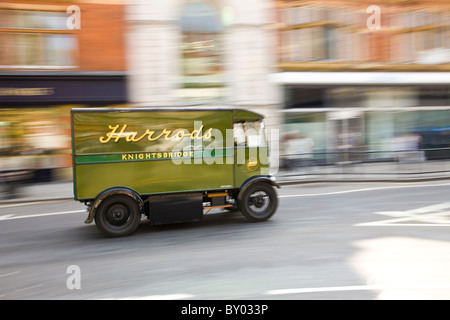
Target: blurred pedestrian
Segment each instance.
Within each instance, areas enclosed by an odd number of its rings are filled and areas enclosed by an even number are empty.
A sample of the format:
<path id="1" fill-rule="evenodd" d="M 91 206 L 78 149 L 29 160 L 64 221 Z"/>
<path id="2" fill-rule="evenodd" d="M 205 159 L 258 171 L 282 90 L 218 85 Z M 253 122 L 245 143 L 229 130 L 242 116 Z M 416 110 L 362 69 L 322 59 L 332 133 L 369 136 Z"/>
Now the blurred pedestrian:
<path id="1" fill-rule="evenodd" d="M 289 132 L 291 133 L 287 133 L 284 137 L 284 141 L 286 156 L 285 155 L 286 167 L 287 171 L 294 171 L 298 164 L 297 163 L 297 159 L 298 155 L 297 154 L 299 146 L 299 136 L 298 132 Z"/>
<path id="2" fill-rule="evenodd" d="M 297 143 L 298 143 L 297 150 L 298 150 L 298 154 L 299 166 L 305 169 L 309 168 L 312 164 L 313 154 L 313 149 L 315 145 L 313 139 L 305 135 L 300 135 L 300 136 Z"/>
<path id="3" fill-rule="evenodd" d="M 308 168 L 312 163 L 314 143 L 313 139 L 297 132 L 288 134 L 285 138 L 286 156 L 287 167 L 288 171 L 295 171 L 299 168 Z"/>

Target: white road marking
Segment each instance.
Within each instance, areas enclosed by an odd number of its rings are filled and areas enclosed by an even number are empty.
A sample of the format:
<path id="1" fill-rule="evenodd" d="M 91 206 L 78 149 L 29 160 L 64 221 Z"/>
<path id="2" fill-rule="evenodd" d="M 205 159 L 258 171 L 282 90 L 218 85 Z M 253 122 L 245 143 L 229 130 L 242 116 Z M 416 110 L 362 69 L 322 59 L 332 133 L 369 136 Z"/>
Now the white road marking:
<path id="1" fill-rule="evenodd" d="M 270 295 L 300 294 L 305 293 L 329 292 L 348 291 L 366 291 L 389 290 L 415 290 L 419 289 L 423 290 L 438 289 L 450 289 L 450 284 L 432 284 L 428 285 L 411 285 L 405 286 L 383 285 L 371 285 L 349 286 L 326 287 L 306 288 L 280 289 L 276 290 L 270 290 L 265 292 L 265 294 Z"/>
<path id="2" fill-rule="evenodd" d="M 6 214 L 8 215 L 4 215 L 0 216 L 0 221 L 2 220 L 6 220 L 10 219 L 15 215 L 11 214 Z"/>
<path id="3" fill-rule="evenodd" d="M 390 219 L 372 222 L 355 224 L 354 226 L 450 226 L 450 206 L 450 202 L 447 202 L 404 211 L 374 212 L 377 214 L 385 215 L 395 217 L 394 219 Z M 411 223 L 412 221 L 417 221 L 422 223 Z M 410 222 L 410 223 L 403 223 L 405 222 Z"/>
<path id="4" fill-rule="evenodd" d="M 87 213 L 87 211 L 85 210 L 75 210 L 73 211 L 65 211 L 59 212 L 43 213 L 39 214 L 23 215 L 17 215 L 9 214 L 1 216 L 0 217 L 0 221 L 9 220 L 19 219 L 32 218 L 47 216 L 60 215 L 66 214 L 81 213 Z"/>
<path id="5" fill-rule="evenodd" d="M 319 193 L 306 194 L 286 195 L 279 195 L 279 198 L 302 197 L 318 196 L 343 194 L 360 192 L 371 191 L 383 190 L 392 189 L 408 188 L 429 187 L 450 186 L 450 183 L 443 183 L 445 184 L 441 184 L 411 185 L 405 185 L 391 186 L 379 187 L 367 188 L 348 190 L 338 191 Z"/>
<path id="6" fill-rule="evenodd" d="M 24 206 L 40 204 L 55 203 L 61 202 L 65 202 L 68 200 L 43 200 L 43 201 L 25 202 L 21 203 L 3 204 L 0 205 L 0 209 L 13 207 Z"/>
<path id="7" fill-rule="evenodd" d="M 39 284 L 32 286 L 18 289 L 13 292 L 20 292 L 33 289 L 40 287 L 44 286 L 42 285 L 44 284 Z"/>
<path id="8" fill-rule="evenodd" d="M 13 272 L 5 274 L 0 275 L 0 277 L 4 277 L 12 275 L 19 274 L 20 272 L 21 271 L 17 271 Z"/>

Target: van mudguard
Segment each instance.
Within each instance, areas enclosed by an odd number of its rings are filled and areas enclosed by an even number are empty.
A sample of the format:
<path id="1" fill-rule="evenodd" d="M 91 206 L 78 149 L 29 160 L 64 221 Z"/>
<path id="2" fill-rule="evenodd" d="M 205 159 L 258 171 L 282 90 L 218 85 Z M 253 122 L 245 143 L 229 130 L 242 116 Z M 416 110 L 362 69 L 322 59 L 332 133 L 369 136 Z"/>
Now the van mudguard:
<path id="1" fill-rule="evenodd" d="M 278 184 L 273 176 L 269 175 L 270 176 L 255 176 L 251 177 L 244 182 L 241 186 L 238 196 L 238 200 L 242 200 L 242 196 L 248 188 L 252 185 L 256 183 L 266 183 L 275 187 L 279 188 L 282 187 Z"/>
<path id="2" fill-rule="evenodd" d="M 129 188 L 125 187 L 114 187 L 105 190 L 98 195 L 93 202 L 89 206 L 89 210 L 88 208 L 89 213 L 88 217 L 85 221 L 86 225 L 90 223 L 94 220 L 96 210 L 102 201 L 111 196 L 116 195 L 125 195 L 129 196 L 134 199 L 137 203 L 141 212 L 145 211 L 144 210 L 144 203 L 142 199 L 139 194 L 135 191 Z"/>

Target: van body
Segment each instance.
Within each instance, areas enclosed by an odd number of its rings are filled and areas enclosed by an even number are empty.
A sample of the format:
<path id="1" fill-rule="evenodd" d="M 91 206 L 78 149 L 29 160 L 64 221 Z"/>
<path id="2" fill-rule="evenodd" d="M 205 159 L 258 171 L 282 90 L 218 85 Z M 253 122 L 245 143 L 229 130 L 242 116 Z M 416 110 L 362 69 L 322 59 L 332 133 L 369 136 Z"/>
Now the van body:
<path id="1" fill-rule="evenodd" d="M 200 220 L 207 209 L 239 209 L 248 220 L 263 221 L 271 217 L 276 210 L 278 201 L 274 187 L 278 186 L 273 177 L 269 175 L 269 152 L 263 124 L 263 116 L 246 110 L 231 108 L 188 108 L 129 108 L 125 109 L 81 108 L 71 110 L 73 172 L 74 199 L 87 204 L 89 213 L 86 223 L 95 222 L 100 231 L 109 236 L 122 236 L 132 234 L 138 226 L 142 216 L 146 217 L 151 224 L 159 224 Z"/>

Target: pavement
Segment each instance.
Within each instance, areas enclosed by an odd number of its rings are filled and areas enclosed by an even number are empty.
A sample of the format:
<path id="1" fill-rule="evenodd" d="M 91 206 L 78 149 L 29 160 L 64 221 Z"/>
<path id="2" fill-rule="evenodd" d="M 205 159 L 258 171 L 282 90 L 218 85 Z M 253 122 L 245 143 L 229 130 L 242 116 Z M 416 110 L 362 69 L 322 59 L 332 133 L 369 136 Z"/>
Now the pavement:
<path id="1" fill-rule="evenodd" d="M 425 161 L 417 163 L 343 163 L 332 166 L 319 166 L 304 168 L 299 168 L 290 171 L 282 170 L 275 173 L 276 180 L 282 185 L 303 183 L 334 182 L 409 182 L 450 179 L 450 161 Z M 14 197 L 6 195 L 5 190 L 0 190 L 0 204 L 8 204 L 39 201 L 48 201 L 73 199 L 73 185 L 72 181 L 55 181 L 57 182 L 24 185 L 19 188 Z"/>

